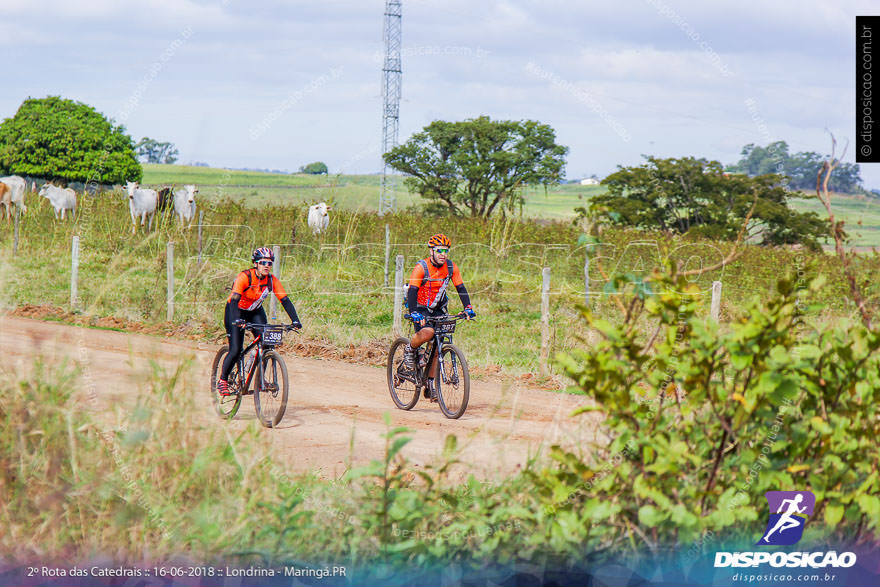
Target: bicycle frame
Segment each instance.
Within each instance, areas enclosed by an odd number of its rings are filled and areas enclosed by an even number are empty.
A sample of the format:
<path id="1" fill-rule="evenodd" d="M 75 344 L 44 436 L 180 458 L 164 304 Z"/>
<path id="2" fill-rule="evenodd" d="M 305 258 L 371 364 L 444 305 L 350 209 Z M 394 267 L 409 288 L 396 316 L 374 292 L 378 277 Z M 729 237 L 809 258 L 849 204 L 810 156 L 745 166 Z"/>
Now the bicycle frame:
<path id="1" fill-rule="evenodd" d="M 435 358 L 437 359 L 437 369 L 443 374 L 443 357 L 442 352 L 444 344 L 452 344 L 452 333 L 438 333 L 435 327 L 435 332 L 430 342 L 431 344 L 428 357 L 424 371 L 420 373 L 419 381 L 423 384 L 425 383 L 431 370 L 431 366 Z M 454 374 L 457 366 L 453 366 Z"/>
<path id="2" fill-rule="evenodd" d="M 262 334 L 258 334 L 255 338 L 240 354 L 238 358 L 239 370 L 241 374 L 245 374 L 245 358 L 248 352 L 256 346 L 257 348 L 255 352 L 254 359 L 246 378 L 242 384 L 242 395 L 246 394 L 249 388 L 258 363 L 260 371 L 262 370 L 262 359 L 261 361 L 262 346 L 260 342 L 262 338 Z M 262 372 L 260 374 L 260 380 L 263 381 Z"/>
<path id="3" fill-rule="evenodd" d="M 257 369 L 259 369 L 259 381 L 265 381 L 262 357 L 263 353 L 263 332 L 258 334 L 254 332 L 255 336 L 254 340 L 245 348 L 241 352 L 237 360 L 239 364 L 239 372 L 245 374 L 245 366 L 244 362 L 248 352 L 256 346 L 256 349 L 253 362 L 242 385 L 241 395 L 245 395 L 250 387 L 251 382 Z M 273 363 L 273 370 L 277 367 Z M 277 372 L 272 374 L 277 376 Z"/>

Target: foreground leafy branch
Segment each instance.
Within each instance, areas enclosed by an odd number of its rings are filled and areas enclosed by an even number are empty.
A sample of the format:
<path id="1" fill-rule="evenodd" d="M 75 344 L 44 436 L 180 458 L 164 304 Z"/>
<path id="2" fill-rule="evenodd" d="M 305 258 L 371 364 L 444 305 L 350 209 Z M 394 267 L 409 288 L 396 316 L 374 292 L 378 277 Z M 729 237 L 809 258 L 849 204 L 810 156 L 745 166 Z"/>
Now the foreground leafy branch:
<path id="1" fill-rule="evenodd" d="M 685 279 L 674 274 L 653 276 L 660 292 L 645 301 L 645 311 L 664 326 L 652 353 L 646 353 L 639 333 L 625 325 L 609 324 L 585 310 L 581 313 L 587 325 L 603 335 L 592 348 L 558 356 L 559 360 L 578 388 L 595 401 L 579 411 L 601 411 L 607 443 L 598 447 L 594 461 L 584 465 L 559 449 L 561 468 L 538 479 L 562 497 L 556 509 L 574 513 L 584 522 L 583 513 L 600 501 L 610 510 L 606 524 L 615 530 L 607 538 L 612 542 L 648 545 L 691 543 L 708 534 L 753 541 L 754 523 L 764 509 L 763 494 L 770 489 L 810 489 L 818 499 L 817 517 L 826 524 L 810 524 L 811 538 L 828 537 L 843 540 L 876 541 L 880 524 L 880 449 L 875 440 L 880 431 L 880 334 L 846 320 L 832 328 L 815 329 L 805 321 L 793 280 L 780 280 L 776 297 L 764 303 L 756 301 L 727 330 L 693 315 L 696 307 Z M 819 291 L 824 282 L 820 277 L 810 285 L 810 295 Z"/>

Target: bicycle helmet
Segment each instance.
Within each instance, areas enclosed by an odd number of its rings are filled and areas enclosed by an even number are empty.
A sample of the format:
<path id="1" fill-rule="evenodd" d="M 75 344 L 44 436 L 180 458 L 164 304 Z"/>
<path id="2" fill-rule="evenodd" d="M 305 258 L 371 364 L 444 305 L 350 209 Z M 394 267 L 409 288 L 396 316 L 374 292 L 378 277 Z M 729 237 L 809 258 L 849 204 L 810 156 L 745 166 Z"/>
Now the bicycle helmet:
<path id="1" fill-rule="evenodd" d="M 431 248 L 440 246 L 441 247 L 447 247 L 447 248 L 451 246 L 451 241 L 445 234 L 438 233 L 431 237 L 428 241 L 428 246 Z"/>
<path id="2" fill-rule="evenodd" d="M 272 250 L 267 247 L 261 247 L 254 250 L 252 256 L 252 262 L 255 263 L 261 259 L 268 259 L 274 262 L 274 254 Z"/>

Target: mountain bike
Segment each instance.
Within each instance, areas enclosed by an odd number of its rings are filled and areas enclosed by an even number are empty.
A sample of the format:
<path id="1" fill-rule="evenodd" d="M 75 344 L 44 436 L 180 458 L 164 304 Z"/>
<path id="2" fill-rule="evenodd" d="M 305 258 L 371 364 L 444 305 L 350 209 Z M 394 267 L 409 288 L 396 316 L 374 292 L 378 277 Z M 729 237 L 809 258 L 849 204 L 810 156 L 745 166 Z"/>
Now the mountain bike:
<path id="1" fill-rule="evenodd" d="M 408 374 L 402 369 L 405 347 L 411 340 L 402 336 L 396 339 L 389 350 L 387 365 L 387 381 L 392 400 L 399 409 L 410 410 L 415 406 L 421 393 L 433 400 L 435 396 L 441 410 L 447 418 L 456 419 L 463 415 L 468 404 L 470 383 L 468 366 L 464 354 L 451 341 L 458 320 L 467 318 L 464 312 L 456 315 L 445 315 L 425 318 L 426 324 L 434 328 L 434 337 L 419 348 L 414 373 Z M 434 380 L 434 390 L 429 389 L 428 374 L 436 356 L 438 373 Z M 410 319 L 410 315 L 405 313 L 404 318 Z"/>
<path id="2" fill-rule="evenodd" d="M 217 390 L 217 384 L 225 358 L 229 351 L 229 346 L 225 345 L 218 350 L 213 361 L 211 380 L 211 391 L 216 411 L 223 418 L 232 419 L 240 407 L 243 396 L 253 394 L 257 417 L 265 427 L 274 427 L 282 420 L 288 400 L 289 386 L 287 367 L 282 357 L 274 348 L 282 343 L 283 333 L 296 329 L 290 325 L 270 325 L 238 321 L 237 327 L 240 323 L 254 334 L 254 341 L 241 351 L 229 374 L 228 383 L 231 395 L 221 395 Z M 253 381 L 253 390 L 249 389 Z"/>

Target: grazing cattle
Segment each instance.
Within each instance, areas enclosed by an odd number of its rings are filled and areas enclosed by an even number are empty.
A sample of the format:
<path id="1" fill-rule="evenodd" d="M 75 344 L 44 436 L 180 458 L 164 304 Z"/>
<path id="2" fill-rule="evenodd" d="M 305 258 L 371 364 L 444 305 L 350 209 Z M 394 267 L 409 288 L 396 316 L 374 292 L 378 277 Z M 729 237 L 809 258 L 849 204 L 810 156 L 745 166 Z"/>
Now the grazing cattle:
<path id="1" fill-rule="evenodd" d="M 27 209 L 24 203 L 24 195 L 26 188 L 26 181 L 22 178 L 18 176 L 7 176 L 5 177 L 0 177 L 0 181 L 7 185 L 10 190 L 11 203 L 16 204 L 21 210 L 23 214 Z"/>
<path id="2" fill-rule="evenodd" d="M 5 205 L 6 213 L 6 218 L 8 224 L 11 216 L 10 209 L 12 205 L 11 198 L 11 189 L 4 183 L 0 182 L 0 204 Z"/>
<path id="3" fill-rule="evenodd" d="M 325 203 L 322 202 L 318 204 L 310 206 L 308 217 L 308 224 L 314 235 L 318 235 L 326 229 L 329 223 L 328 211 L 333 209 Z"/>
<path id="4" fill-rule="evenodd" d="M 75 217 L 76 199 L 76 194 L 74 190 L 70 188 L 61 188 L 46 182 L 40 189 L 39 195 L 48 199 L 55 210 L 55 218 L 59 219 L 59 211 L 61 220 L 64 220 L 66 211 L 71 210 L 71 217 Z"/>
<path id="5" fill-rule="evenodd" d="M 175 211 L 179 218 L 181 223 L 186 223 L 191 224 L 196 212 L 195 196 L 198 192 L 196 185 L 184 185 L 182 189 L 174 191 L 174 205 Z"/>
<path id="6" fill-rule="evenodd" d="M 140 215 L 142 227 L 144 224 L 148 215 L 149 217 L 148 231 L 152 229 L 152 221 L 156 211 L 158 200 L 158 195 L 156 190 L 139 188 L 138 182 L 126 182 L 126 188 L 129 199 L 130 211 L 133 224 L 132 229 L 132 234 L 135 234 L 137 229 L 136 218 Z"/>
<path id="7" fill-rule="evenodd" d="M 173 195 L 173 187 L 164 186 L 157 191 L 158 197 L 158 201 L 157 208 L 159 212 L 164 212 L 165 210 L 170 208 Z"/>

